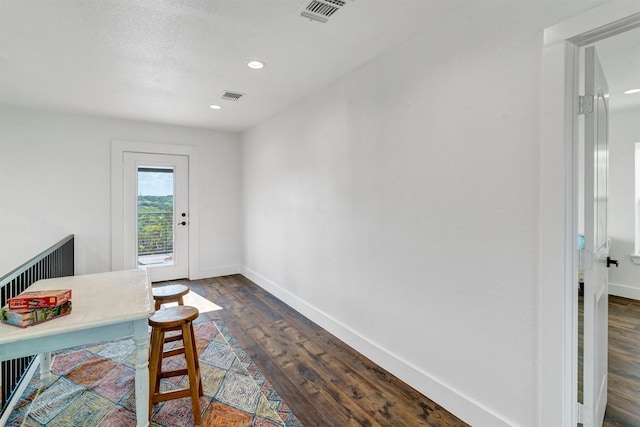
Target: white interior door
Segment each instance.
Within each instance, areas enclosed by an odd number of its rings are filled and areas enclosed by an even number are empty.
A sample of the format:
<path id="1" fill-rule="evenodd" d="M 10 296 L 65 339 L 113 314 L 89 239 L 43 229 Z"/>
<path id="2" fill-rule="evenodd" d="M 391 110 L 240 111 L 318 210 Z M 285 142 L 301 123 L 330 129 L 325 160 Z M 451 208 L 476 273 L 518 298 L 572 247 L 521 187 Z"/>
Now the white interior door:
<path id="1" fill-rule="evenodd" d="M 189 270 L 188 233 L 189 222 L 188 205 L 188 156 L 130 152 L 124 152 L 124 252 L 125 268 L 147 268 L 151 282 L 184 278 L 188 277 Z"/>
<path id="2" fill-rule="evenodd" d="M 607 402 L 608 366 L 608 276 L 610 241 L 608 235 L 607 219 L 608 189 L 608 147 L 609 93 L 607 84 L 594 47 L 590 47 L 585 49 L 585 95 L 583 101 L 585 117 L 585 249 L 582 255 L 584 271 L 584 367 L 583 373 L 584 395 L 582 422 L 586 426 L 602 426 Z"/>

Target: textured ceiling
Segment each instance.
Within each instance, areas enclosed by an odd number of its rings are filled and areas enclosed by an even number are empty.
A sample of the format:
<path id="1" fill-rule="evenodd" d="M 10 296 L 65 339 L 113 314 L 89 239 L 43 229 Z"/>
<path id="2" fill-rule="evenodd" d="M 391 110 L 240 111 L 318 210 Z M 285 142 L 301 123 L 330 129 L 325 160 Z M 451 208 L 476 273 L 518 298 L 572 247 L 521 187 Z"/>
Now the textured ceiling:
<path id="1" fill-rule="evenodd" d="M 0 103 L 8 104 L 232 131 L 240 131 L 255 125 L 315 92 L 415 34 L 454 16 L 469 0 L 346 0 L 346 4 L 326 25 L 303 18 L 297 13 L 303 0 L 0 0 Z M 542 1 L 549 25 L 602 1 L 560 2 Z M 225 89 L 247 94 L 238 103 L 219 99 Z M 254 58 L 265 60 L 267 67 L 260 71 L 251 70 L 244 64 Z M 214 102 L 223 105 L 223 111 L 213 111 L 207 107 Z M 494 0 L 492 4 L 513 4 L 518 0 Z"/>

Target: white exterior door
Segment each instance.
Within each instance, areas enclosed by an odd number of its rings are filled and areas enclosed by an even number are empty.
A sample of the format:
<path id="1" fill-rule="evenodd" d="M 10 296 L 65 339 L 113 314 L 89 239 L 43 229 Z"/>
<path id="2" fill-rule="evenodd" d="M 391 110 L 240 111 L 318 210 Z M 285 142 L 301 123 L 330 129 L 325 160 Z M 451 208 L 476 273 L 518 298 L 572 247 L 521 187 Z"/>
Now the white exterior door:
<path id="1" fill-rule="evenodd" d="M 131 152 L 125 152 L 123 157 L 124 165 L 123 183 L 124 191 L 124 256 L 125 268 L 147 268 L 151 282 L 187 278 L 189 274 L 189 232 L 188 194 L 189 190 L 188 177 L 188 156 Z"/>
<path id="2" fill-rule="evenodd" d="M 608 236 L 607 218 L 608 200 L 608 147 L 609 93 L 607 84 L 594 47 L 590 47 L 585 50 L 585 94 L 583 100 L 585 119 L 585 249 L 582 255 L 584 274 L 584 360 L 583 381 L 584 387 L 583 426 L 602 426 L 607 402 L 608 368 L 608 277 L 610 240 Z"/>

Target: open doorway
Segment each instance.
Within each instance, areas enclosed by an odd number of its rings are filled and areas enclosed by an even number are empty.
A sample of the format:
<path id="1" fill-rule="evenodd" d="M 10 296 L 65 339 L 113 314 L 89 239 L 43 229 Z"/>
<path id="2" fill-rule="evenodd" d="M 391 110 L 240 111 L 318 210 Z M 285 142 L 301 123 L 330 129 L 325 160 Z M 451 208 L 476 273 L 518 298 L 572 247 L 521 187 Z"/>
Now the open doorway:
<path id="1" fill-rule="evenodd" d="M 614 1 L 546 29 L 543 56 L 542 161 L 543 172 L 541 179 L 541 411 L 541 425 L 576 426 L 580 417 L 588 423 L 594 424 L 588 413 L 591 409 L 577 404 L 578 296 L 576 290 L 578 278 L 578 207 L 577 152 L 579 99 L 578 95 L 580 48 L 640 26 L 640 4 Z"/>
<path id="2" fill-rule="evenodd" d="M 593 43 L 598 51 L 602 65 L 610 86 L 610 134 L 609 173 L 610 177 L 609 206 L 609 233 L 611 240 L 611 258 L 619 260 L 619 266 L 610 270 L 610 294 L 633 299 L 640 299 L 640 266 L 634 263 L 631 255 L 635 253 L 636 217 L 638 208 L 636 200 L 636 183 L 635 144 L 640 142 L 640 92 L 633 93 L 633 89 L 640 89 L 640 28 L 636 28 Z"/>
<path id="3" fill-rule="evenodd" d="M 596 49 L 609 87 L 608 166 L 608 230 L 610 263 L 608 285 L 608 362 L 606 367 L 608 372 L 608 400 L 604 417 L 604 425 L 638 425 L 640 421 L 640 382 L 636 381 L 639 373 L 637 367 L 640 363 L 640 353 L 629 348 L 639 337 L 634 327 L 640 320 L 638 309 L 640 305 L 640 266 L 634 263 L 632 255 L 635 249 L 636 220 L 635 145 L 640 138 L 640 94 L 632 91 L 640 86 L 640 28 L 635 28 L 588 44 Z M 578 401 L 583 402 L 582 362 L 584 337 L 583 318 L 585 299 L 581 294 L 579 298 L 578 359 Z M 584 206 L 584 175 L 581 167 L 584 163 L 584 150 L 581 144 L 578 148 L 579 209 Z M 584 234 L 584 212 L 580 209 L 578 217 L 578 229 L 579 237 Z M 581 49 L 581 58 L 584 53 L 586 46 Z M 585 72 L 581 68 L 581 82 Z"/>

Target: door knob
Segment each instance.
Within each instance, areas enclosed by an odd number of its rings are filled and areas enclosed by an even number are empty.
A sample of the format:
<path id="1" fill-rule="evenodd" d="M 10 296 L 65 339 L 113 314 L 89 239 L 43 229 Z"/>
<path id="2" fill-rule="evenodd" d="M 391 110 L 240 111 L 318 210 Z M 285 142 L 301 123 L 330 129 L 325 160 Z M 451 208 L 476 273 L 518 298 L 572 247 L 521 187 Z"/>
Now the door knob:
<path id="1" fill-rule="evenodd" d="M 183 221 L 177 224 L 180 225 L 185 226 L 187 224 L 186 221 Z"/>
<path id="2" fill-rule="evenodd" d="M 611 267 L 609 266 L 614 265 L 617 267 L 619 266 L 618 261 L 619 260 L 614 260 L 609 257 L 607 257 L 607 267 Z"/>

